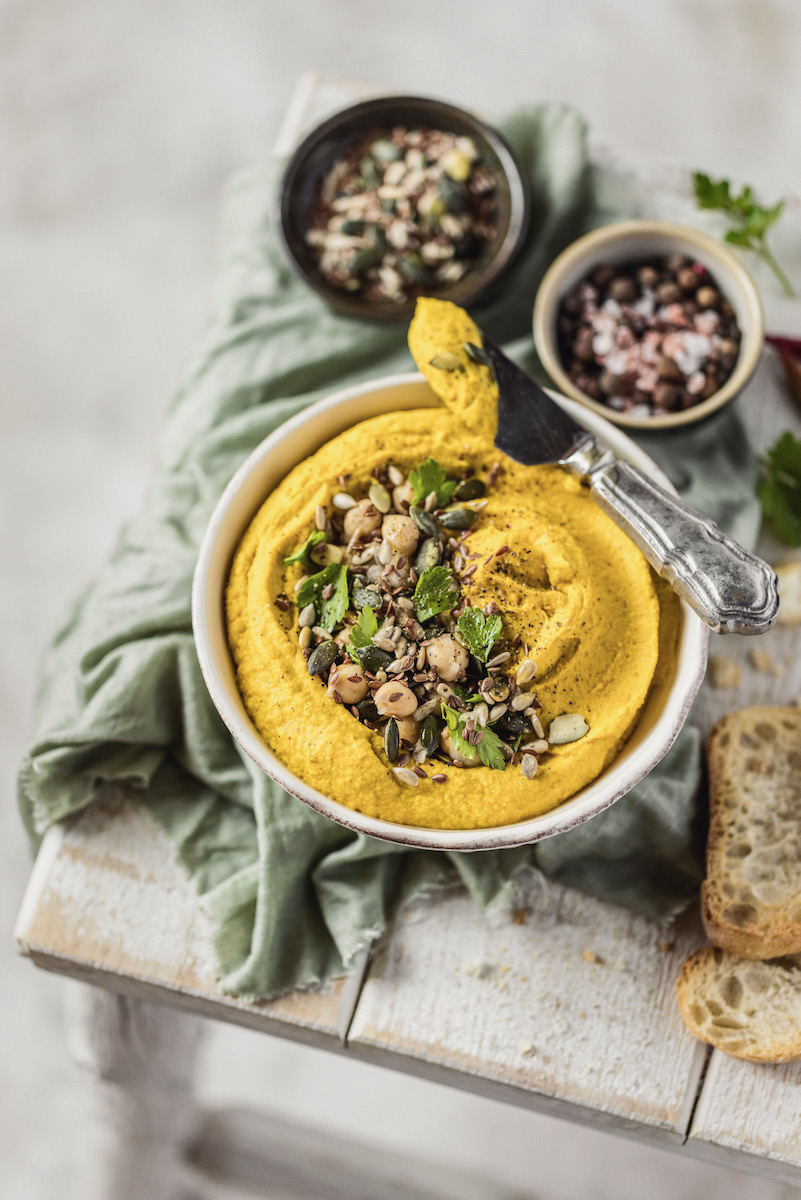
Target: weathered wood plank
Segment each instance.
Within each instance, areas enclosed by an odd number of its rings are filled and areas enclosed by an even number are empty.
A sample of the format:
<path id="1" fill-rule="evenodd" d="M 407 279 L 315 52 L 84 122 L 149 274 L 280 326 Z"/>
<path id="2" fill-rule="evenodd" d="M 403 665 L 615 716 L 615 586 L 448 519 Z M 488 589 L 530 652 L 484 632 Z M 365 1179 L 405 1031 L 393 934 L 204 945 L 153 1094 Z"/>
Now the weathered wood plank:
<path id="1" fill-rule="evenodd" d="M 693 1155 L 714 1162 L 753 1171 L 757 1160 L 759 1173 L 798 1187 L 801 1182 L 801 1063 L 782 1065 L 759 1065 L 738 1061 L 716 1050 L 712 1055 L 692 1123 L 688 1146 Z"/>
<path id="2" fill-rule="evenodd" d="M 666 1143 L 680 1144 L 685 1135 L 707 1051 L 684 1030 L 675 999 L 675 979 L 681 962 L 703 939 L 696 916 L 683 920 L 669 938 L 658 925 L 556 885 L 549 886 L 543 903 L 520 924 L 508 919 L 500 926 L 483 921 L 474 904 L 465 894 L 452 894 L 400 915 L 372 964 L 352 1023 L 348 1047 L 356 1056 L 542 1111 Z"/>
<path id="3" fill-rule="evenodd" d="M 342 996 L 348 981 L 339 981 L 318 992 L 294 993 L 271 1002 L 251 1003 L 223 994 L 214 979 L 209 930 L 187 878 L 173 859 L 165 839 L 132 798 L 121 791 L 112 790 L 93 807 L 49 831 L 43 843 L 17 923 L 16 935 L 20 950 L 40 966 L 144 1000 L 181 1007 L 192 1012 L 335 1049 L 342 1046 L 338 1026 Z"/>

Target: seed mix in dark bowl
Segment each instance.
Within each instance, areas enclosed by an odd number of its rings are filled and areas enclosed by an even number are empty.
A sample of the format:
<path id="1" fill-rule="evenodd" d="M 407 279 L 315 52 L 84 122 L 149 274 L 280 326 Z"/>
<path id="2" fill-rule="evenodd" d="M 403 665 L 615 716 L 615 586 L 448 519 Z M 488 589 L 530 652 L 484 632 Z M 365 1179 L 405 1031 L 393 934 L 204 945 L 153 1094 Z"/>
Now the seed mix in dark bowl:
<path id="1" fill-rule="evenodd" d="M 623 264 L 600 264 L 563 298 L 558 317 L 558 345 L 564 368 L 577 388 L 594 400 L 635 417 L 669 414 L 688 409 L 715 394 L 731 375 L 737 363 L 741 337 L 734 310 L 722 294 L 713 276 L 703 264 L 681 253 Z"/>
<path id="2" fill-rule="evenodd" d="M 357 721 L 382 734 L 386 759 L 400 781 L 412 787 L 424 782 L 447 783 L 449 770 L 483 766 L 498 770 L 517 765 L 526 779 L 535 778 L 539 758 L 552 744 L 576 741 L 589 730 L 585 720 L 575 713 L 556 717 L 546 735 L 538 716 L 540 704 L 532 688 L 537 668 L 519 634 L 505 639 L 501 611 L 494 601 L 482 609 L 469 606 L 459 586 L 476 572 L 480 556 L 470 550 L 470 537 L 488 502 L 484 498 L 501 469 L 498 463 L 488 471 L 486 481 L 474 475 L 453 479 L 431 458 L 407 474 L 391 461 L 375 471 L 373 479 L 361 484 L 344 474 L 329 509 L 317 508 L 315 529 L 286 562 L 300 564 L 305 572 L 295 585 L 299 651 L 333 703 L 344 706 Z M 285 594 L 276 601 L 287 612 L 292 602 Z M 499 557 L 510 550 L 503 545 L 494 552 Z"/>
<path id="3" fill-rule="evenodd" d="M 359 140 L 326 172 L 305 238 L 323 278 L 331 285 L 373 301 L 401 304 L 421 293 L 433 294 L 458 282 L 497 236 L 494 194 L 496 182 L 493 172 L 483 163 L 474 139 L 430 127 L 412 128 L 399 124 L 388 130 L 376 130 Z"/>

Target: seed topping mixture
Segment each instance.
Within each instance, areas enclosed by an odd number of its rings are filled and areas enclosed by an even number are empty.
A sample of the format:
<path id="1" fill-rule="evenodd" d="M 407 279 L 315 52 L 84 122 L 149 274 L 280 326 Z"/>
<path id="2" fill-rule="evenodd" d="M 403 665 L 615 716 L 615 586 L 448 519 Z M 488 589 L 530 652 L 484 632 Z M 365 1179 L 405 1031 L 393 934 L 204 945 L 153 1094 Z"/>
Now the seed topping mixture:
<path id="1" fill-rule="evenodd" d="M 501 470 L 498 463 L 489 470 L 486 481 L 473 474 L 454 479 L 430 457 L 407 474 L 391 461 L 374 471 L 374 479 L 356 484 L 343 474 L 328 509 L 318 509 L 315 529 L 285 561 L 306 569 L 294 587 L 299 649 L 332 703 L 343 706 L 361 723 L 383 735 L 383 752 L 397 779 L 414 788 L 423 780 L 447 784 L 448 770 L 483 766 L 499 771 L 517 765 L 525 779 L 533 779 L 549 743 L 537 714 L 541 707 L 533 687 L 537 669 L 520 637 L 504 637 L 503 614 L 495 601 L 482 608 L 470 606 L 461 591 L 481 563 L 470 547 L 470 536 L 481 523 L 487 492 Z M 557 730 L 560 743 L 577 740 L 589 730 L 582 717 Z M 498 558 L 510 549 L 503 545 L 495 553 Z"/>
<path id="2" fill-rule="evenodd" d="M 734 311 L 704 265 L 684 255 L 677 254 L 628 264 L 602 264 L 568 293 L 561 305 L 558 321 L 559 351 L 568 374 L 580 391 L 614 410 L 638 417 L 671 413 L 687 409 L 714 395 L 731 375 L 739 355 L 741 335 Z"/>
<path id="3" fill-rule="evenodd" d="M 358 293 L 371 300 L 402 303 L 425 290 L 426 295 L 458 282 L 496 235 L 493 172 L 483 163 L 474 140 L 436 129 L 397 126 L 389 131 L 376 131 L 361 140 L 331 167 L 324 179 L 306 238 L 323 276 L 332 286 Z"/>

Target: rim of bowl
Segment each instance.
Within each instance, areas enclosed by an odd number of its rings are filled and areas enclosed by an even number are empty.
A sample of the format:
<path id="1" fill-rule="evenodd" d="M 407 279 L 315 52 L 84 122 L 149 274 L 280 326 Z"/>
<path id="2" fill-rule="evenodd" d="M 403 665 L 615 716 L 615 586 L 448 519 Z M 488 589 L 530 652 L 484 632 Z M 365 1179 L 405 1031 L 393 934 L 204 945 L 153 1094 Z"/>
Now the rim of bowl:
<path id="1" fill-rule="evenodd" d="M 308 155 L 323 141 L 343 127 L 375 113 L 376 121 L 402 107 L 428 109 L 427 119 L 436 118 L 465 126 L 488 145 L 498 160 L 509 195 L 509 224 L 505 234 L 487 258 L 450 287 L 438 289 L 435 295 L 463 306 L 473 302 L 506 272 L 521 250 L 528 230 L 531 203 L 529 182 L 515 152 L 503 134 L 471 111 L 437 98 L 414 94 L 389 94 L 360 101 L 337 111 L 312 129 L 291 154 L 279 187 L 277 231 L 284 256 L 298 275 L 337 310 L 355 317 L 385 321 L 408 321 L 414 309 L 416 297 L 402 304 L 368 303 L 329 285 L 312 264 L 300 258 L 293 247 L 293 198 Z"/>
<path id="2" fill-rule="evenodd" d="M 334 435 L 332 415 L 352 407 L 360 411 L 339 424 L 338 433 L 380 412 L 393 411 L 387 404 L 377 407 L 381 396 L 403 391 L 411 400 L 400 408 L 438 407 L 438 402 L 422 374 L 408 373 L 375 379 L 334 393 L 315 403 L 282 424 L 250 453 L 225 488 L 212 514 L 200 548 L 192 587 L 192 625 L 198 659 L 209 694 L 224 723 L 247 756 L 281 787 L 319 813 L 355 832 L 415 848 L 457 851 L 480 851 L 528 844 L 575 827 L 610 806 L 646 776 L 669 750 L 685 721 L 705 673 L 709 628 L 681 601 L 683 618 L 673 680 L 662 711 L 635 749 L 627 771 L 620 773 L 620 755 L 597 779 L 557 807 L 537 817 L 504 826 L 454 830 L 409 826 L 370 817 L 332 800 L 295 776 L 266 746 L 250 721 L 236 687 L 223 614 L 225 584 L 232 556 L 246 526 L 270 490 L 254 483 L 261 467 L 310 423 L 327 428 L 315 445 L 319 446 Z M 671 492 L 676 491 L 654 461 L 621 431 L 568 398 L 550 393 L 580 423 L 604 438 L 619 455 L 632 461 Z M 314 449 L 306 449 L 297 460 L 282 462 L 279 481 Z M 238 501 L 243 509 L 234 525 L 228 528 Z M 228 542 L 221 545 L 221 535 L 227 532 Z"/>
<path id="3" fill-rule="evenodd" d="M 753 279 L 737 257 L 726 245 L 703 232 L 677 223 L 657 220 L 633 219 L 603 226 L 579 238 L 558 255 L 544 275 L 536 295 L 533 318 L 535 344 L 544 367 L 556 386 L 567 396 L 616 425 L 645 430 L 676 428 L 702 420 L 724 406 L 745 387 L 757 367 L 764 343 L 764 316 L 758 292 Z M 566 291 L 597 263 L 601 251 L 630 242 L 646 242 L 648 238 L 671 239 L 699 252 L 699 257 L 712 260 L 712 272 L 716 264 L 735 281 L 740 296 L 733 296 L 721 286 L 726 298 L 736 309 L 742 335 L 741 349 L 735 370 L 721 388 L 706 400 L 680 413 L 641 417 L 618 413 L 588 396 L 577 388 L 564 370 L 556 339 L 556 324 L 560 302 Z M 643 248 L 617 260 L 622 262 L 647 251 Z"/>

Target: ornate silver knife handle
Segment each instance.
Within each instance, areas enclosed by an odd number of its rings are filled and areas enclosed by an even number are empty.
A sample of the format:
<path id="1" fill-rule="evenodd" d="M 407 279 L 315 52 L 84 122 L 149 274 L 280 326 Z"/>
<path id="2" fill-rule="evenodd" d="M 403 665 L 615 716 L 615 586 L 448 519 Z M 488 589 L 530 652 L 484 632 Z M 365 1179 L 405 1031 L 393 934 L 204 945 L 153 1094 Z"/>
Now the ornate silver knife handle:
<path id="1" fill-rule="evenodd" d="M 597 503 L 631 538 L 658 574 L 666 579 L 679 596 L 717 633 L 759 634 L 768 630 L 776 620 L 779 603 L 777 575 L 767 563 L 744 550 L 715 524 L 660 487 L 633 465 L 617 458 L 604 445 L 589 435 L 560 464 L 589 484 Z"/>

